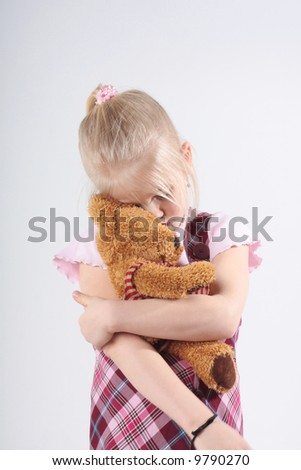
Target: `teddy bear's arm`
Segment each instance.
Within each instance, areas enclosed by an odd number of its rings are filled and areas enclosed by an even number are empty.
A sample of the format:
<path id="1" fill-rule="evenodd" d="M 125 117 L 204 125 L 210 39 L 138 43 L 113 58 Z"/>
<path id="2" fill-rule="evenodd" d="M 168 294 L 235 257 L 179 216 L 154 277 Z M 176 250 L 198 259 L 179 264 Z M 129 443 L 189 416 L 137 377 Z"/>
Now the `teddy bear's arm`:
<path id="1" fill-rule="evenodd" d="M 192 263 L 189 265 L 178 267 L 169 267 L 153 263 L 143 265 L 138 268 L 134 276 L 134 281 L 137 291 L 141 294 L 149 297 L 171 299 L 183 298 L 187 296 L 187 292 L 196 288 L 205 286 L 211 283 L 215 278 L 215 272 L 214 267 L 211 263 L 204 261 Z"/>

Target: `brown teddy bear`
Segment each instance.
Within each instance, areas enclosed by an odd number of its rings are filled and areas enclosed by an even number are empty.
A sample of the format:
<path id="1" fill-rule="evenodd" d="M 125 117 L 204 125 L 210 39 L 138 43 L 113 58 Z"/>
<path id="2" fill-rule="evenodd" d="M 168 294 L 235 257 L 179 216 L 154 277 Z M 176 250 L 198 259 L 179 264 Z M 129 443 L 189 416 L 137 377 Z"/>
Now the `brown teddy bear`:
<path id="1" fill-rule="evenodd" d="M 176 266 L 183 249 L 174 231 L 159 222 L 152 214 L 133 204 L 125 204 L 108 197 L 97 194 L 90 198 L 88 208 L 89 213 L 93 218 L 97 228 L 96 237 L 96 245 L 102 259 L 108 269 L 108 274 L 117 294 L 120 299 L 154 298 L 171 299 L 185 298 L 188 293 L 209 293 L 209 285 L 215 278 L 214 266 L 209 261 L 199 261 L 183 266 Z M 236 382 L 236 369 L 233 349 L 227 344 L 217 341 L 195 342 L 171 340 L 167 342 L 167 351 L 190 363 L 202 381 L 210 388 L 219 393 L 226 393 Z M 155 346 L 160 340 L 152 338 L 144 338 Z"/>

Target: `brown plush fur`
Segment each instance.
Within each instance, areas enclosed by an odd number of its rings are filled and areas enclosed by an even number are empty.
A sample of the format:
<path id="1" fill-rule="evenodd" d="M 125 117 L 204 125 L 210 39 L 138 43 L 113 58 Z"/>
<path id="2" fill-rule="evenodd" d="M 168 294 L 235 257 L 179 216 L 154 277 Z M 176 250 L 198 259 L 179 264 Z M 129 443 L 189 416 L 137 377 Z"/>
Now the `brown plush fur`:
<path id="1" fill-rule="evenodd" d="M 209 285 L 215 278 L 214 266 L 206 261 L 194 262 L 188 265 L 179 267 L 176 265 L 184 248 L 175 243 L 176 234 L 166 226 L 158 223 L 157 219 L 150 213 L 132 204 L 124 204 L 110 198 L 99 195 L 95 195 L 90 198 L 88 209 L 89 213 L 94 219 L 97 228 L 96 239 L 97 248 L 104 262 L 108 268 L 108 274 L 119 298 L 124 299 L 124 288 L 125 276 L 128 269 L 134 263 L 148 261 L 152 262 L 138 268 L 134 276 L 135 287 L 140 294 L 149 297 L 172 299 L 185 298 L 189 292 L 201 287 Z M 224 343 L 216 341 L 204 342 L 169 341 L 167 351 L 174 354 L 190 363 L 205 384 L 219 393 L 227 392 L 234 384 L 236 379 L 236 371 L 234 355 L 232 348 Z M 159 339 L 146 338 L 152 344 L 156 343 Z M 169 263 L 169 266 L 163 266 L 159 263 Z"/>

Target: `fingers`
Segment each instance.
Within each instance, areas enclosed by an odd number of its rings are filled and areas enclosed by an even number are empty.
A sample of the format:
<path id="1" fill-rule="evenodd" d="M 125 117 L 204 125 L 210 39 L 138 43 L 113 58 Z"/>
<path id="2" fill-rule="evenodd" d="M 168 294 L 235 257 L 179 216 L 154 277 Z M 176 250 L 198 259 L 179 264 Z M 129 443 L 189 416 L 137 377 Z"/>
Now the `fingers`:
<path id="1" fill-rule="evenodd" d="M 91 339 L 88 333 L 89 333 L 89 330 L 87 330 L 87 326 L 85 322 L 85 315 L 84 313 L 79 317 L 78 321 L 80 328 L 81 333 L 87 342 L 91 343 Z"/>
<path id="2" fill-rule="evenodd" d="M 89 303 L 90 296 L 89 296 L 78 291 L 74 291 L 72 294 L 74 300 L 85 307 L 87 307 Z"/>
<path id="3" fill-rule="evenodd" d="M 84 336 L 85 336 L 84 331 L 84 313 L 81 313 L 83 314 L 79 317 L 78 321 L 80 328 L 81 332 L 83 335 Z"/>

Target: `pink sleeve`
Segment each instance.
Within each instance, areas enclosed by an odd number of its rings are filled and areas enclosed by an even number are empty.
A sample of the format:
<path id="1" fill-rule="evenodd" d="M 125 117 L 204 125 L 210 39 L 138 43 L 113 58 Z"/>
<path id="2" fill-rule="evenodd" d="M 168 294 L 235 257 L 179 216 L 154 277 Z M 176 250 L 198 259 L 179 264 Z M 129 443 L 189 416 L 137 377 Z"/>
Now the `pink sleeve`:
<path id="1" fill-rule="evenodd" d="M 210 223 L 208 234 L 210 254 L 210 262 L 218 254 L 234 246 L 247 245 L 249 246 L 249 272 L 251 272 L 261 264 L 262 258 L 255 253 L 260 246 L 261 248 L 261 240 L 252 241 L 249 224 L 245 224 L 237 220 L 234 224 L 229 224 L 232 218 L 230 215 L 220 212 L 218 212 L 213 214 L 214 219 Z M 231 235 L 231 225 L 232 229 L 234 233 Z M 240 240 L 238 239 L 244 237 Z"/>
<path id="2" fill-rule="evenodd" d="M 81 241 L 73 240 L 66 245 L 61 251 L 54 255 L 53 262 L 57 269 L 62 273 L 73 283 L 79 283 L 79 264 L 82 263 L 94 266 L 99 266 L 104 269 L 107 269 L 98 252 L 94 238 L 92 241 Z"/>

